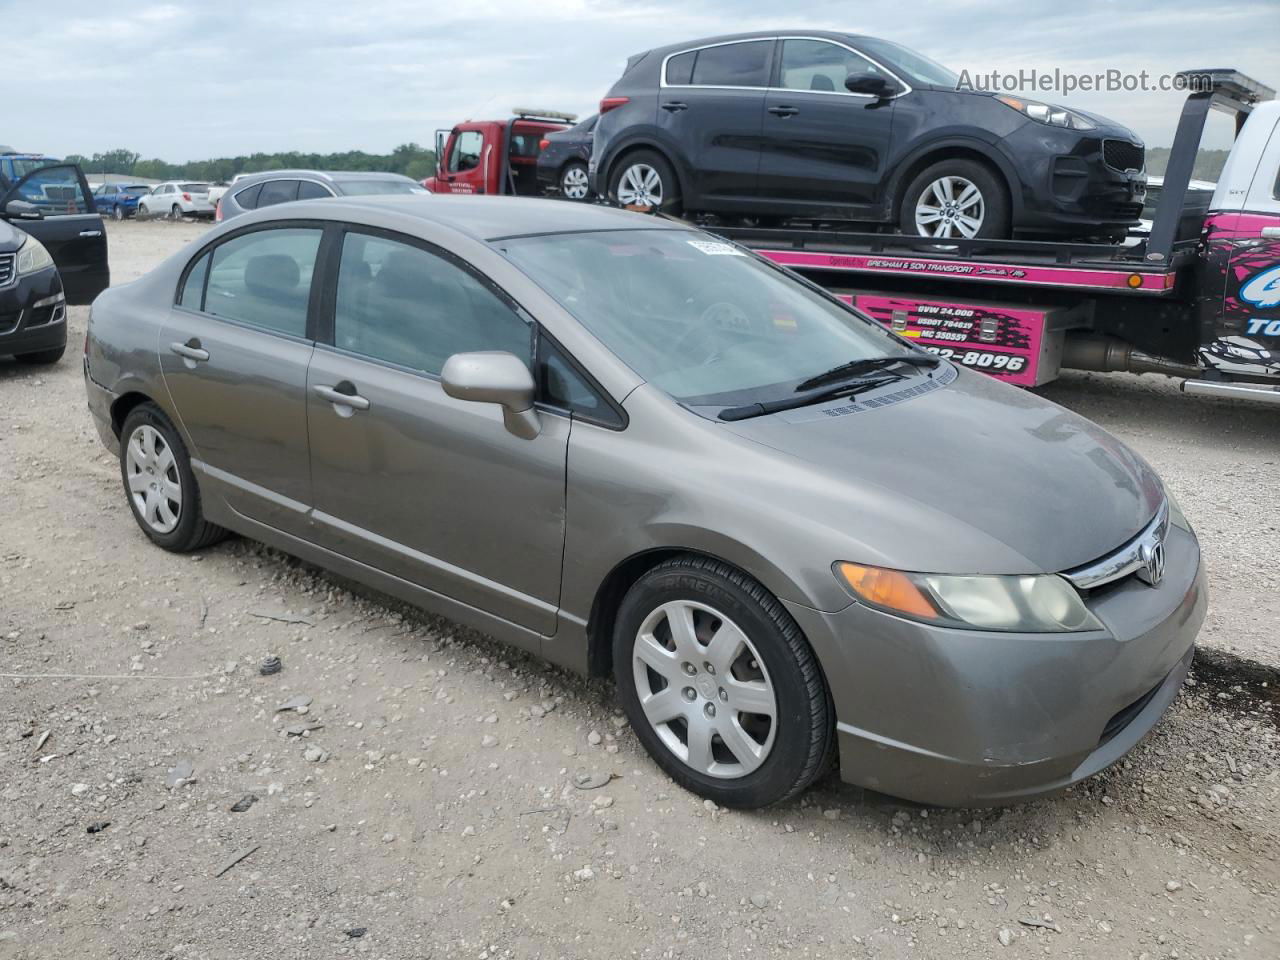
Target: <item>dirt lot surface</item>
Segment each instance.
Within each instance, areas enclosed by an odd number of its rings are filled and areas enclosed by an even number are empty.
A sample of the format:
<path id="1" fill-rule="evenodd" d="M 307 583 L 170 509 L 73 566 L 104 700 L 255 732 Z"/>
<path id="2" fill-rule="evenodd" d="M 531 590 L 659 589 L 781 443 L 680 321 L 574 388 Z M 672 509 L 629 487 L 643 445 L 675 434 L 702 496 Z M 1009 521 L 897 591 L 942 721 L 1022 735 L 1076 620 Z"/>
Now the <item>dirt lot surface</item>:
<path id="1" fill-rule="evenodd" d="M 1267 958 L 1280 957 L 1280 708 L 1274 675 L 1202 663 L 1165 721 L 1123 764 L 1061 797 L 997 811 L 923 810 L 826 781 L 798 801 L 755 814 L 719 810 L 672 785 L 645 756 L 615 710 L 609 684 L 582 681 L 456 627 L 362 593 L 282 555 L 237 538 L 185 559 L 154 549 L 136 528 L 122 498 L 117 464 L 101 447 L 85 410 L 78 355 L 87 311 L 73 309 L 68 358 L 47 369 L 0 365 L 0 958 L 411 958 L 908 957 Z M 1166 478 L 1200 532 L 1213 583 L 1206 644 L 1280 664 L 1275 492 L 1280 486 L 1280 422 L 1274 413 L 1180 397 L 1152 380 L 1075 376 L 1044 391 L 1129 440 Z M 116 282 L 132 279 L 206 228 L 195 224 L 109 224 Z M 262 677 L 258 665 L 270 654 L 282 659 L 282 671 Z"/>

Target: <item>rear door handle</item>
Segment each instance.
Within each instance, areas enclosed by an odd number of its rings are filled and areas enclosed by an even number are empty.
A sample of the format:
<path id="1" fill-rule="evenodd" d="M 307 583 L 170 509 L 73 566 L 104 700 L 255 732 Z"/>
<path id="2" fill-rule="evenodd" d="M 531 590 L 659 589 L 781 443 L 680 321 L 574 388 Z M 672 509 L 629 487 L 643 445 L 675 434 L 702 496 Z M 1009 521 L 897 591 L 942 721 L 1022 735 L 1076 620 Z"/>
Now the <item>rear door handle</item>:
<path id="1" fill-rule="evenodd" d="M 661 106 L 663 110 L 673 113 L 688 109 L 688 104 L 684 102 L 674 101 L 663 103 Z"/>
<path id="2" fill-rule="evenodd" d="M 313 390 L 320 397 L 339 407 L 346 407 L 352 410 L 364 411 L 369 409 L 370 404 L 367 399 L 354 393 L 346 393 L 327 385 L 314 385 Z"/>
<path id="3" fill-rule="evenodd" d="M 94 238 L 102 236 L 102 232 L 98 230 L 83 230 L 85 231 L 80 231 L 79 236 L 83 238 Z"/>
<path id="4" fill-rule="evenodd" d="M 768 108 L 768 112 L 776 116 L 785 118 L 797 115 L 800 109 L 790 106 L 784 106 L 781 105 Z"/>
<path id="5" fill-rule="evenodd" d="M 209 360 L 210 354 L 199 346 L 199 341 L 194 339 L 186 343 L 173 342 L 169 346 L 170 351 L 191 361 L 204 362 Z"/>

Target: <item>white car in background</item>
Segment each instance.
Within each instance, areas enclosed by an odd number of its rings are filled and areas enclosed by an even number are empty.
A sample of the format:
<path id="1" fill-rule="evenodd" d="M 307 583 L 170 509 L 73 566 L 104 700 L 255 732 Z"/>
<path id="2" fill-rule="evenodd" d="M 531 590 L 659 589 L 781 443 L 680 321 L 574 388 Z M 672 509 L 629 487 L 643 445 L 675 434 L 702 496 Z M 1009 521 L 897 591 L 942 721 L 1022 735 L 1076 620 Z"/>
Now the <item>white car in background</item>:
<path id="1" fill-rule="evenodd" d="M 253 174 L 247 173 L 241 173 L 236 175 L 228 182 L 221 182 L 210 185 L 208 193 L 209 202 L 215 206 L 229 190 L 236 186 L 237 182 Z"/>
<path id="2" fill-rule="evenodd" d="M 167 181 L 156 186 L 150 194 L 141 198 L 137 210 L 137 218 L 142 219 L 161 217 L 177 220 L 185 216 L 206 217 L 213 218 L 216 206 L 209 199 L 209 183 L 190 181 Z"/>

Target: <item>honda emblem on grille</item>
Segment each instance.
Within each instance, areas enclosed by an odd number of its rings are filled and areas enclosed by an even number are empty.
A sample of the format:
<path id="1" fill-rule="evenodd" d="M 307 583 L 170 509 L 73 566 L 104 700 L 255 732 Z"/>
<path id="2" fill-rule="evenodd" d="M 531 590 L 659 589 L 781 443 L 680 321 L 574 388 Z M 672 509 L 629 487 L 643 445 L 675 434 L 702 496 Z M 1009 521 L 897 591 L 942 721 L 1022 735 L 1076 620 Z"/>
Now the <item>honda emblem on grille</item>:
<path id="1" fill-rule="evenodd" d="M 1149 543 L 1141 545 L 1139 557 L 1143 565 L 1138 572 L 1139 578 L 1150 585 L 1155 586 L 1159 584 L 1163 578 L 1165 565 L 1165 551 L 1162 541 L 1155 539 Z"/>

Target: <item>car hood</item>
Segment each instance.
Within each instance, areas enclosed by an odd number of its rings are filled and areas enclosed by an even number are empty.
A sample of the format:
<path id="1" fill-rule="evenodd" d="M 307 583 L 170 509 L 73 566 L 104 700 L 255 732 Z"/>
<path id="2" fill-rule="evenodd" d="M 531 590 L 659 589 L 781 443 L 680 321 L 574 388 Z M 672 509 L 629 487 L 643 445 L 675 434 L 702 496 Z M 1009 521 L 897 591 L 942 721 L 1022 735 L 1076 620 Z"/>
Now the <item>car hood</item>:
<path id="1" fill-rule="evenodd" d="M 1035 395 L 964 370 L 951 385 L 880 405 L 865 405 L 893 395 L 903 384 L 860 397 L 860 412 L 834 416 L 830 412 L 849 406 L 847 400 L 734 423 L 729 431 L 801 462 L 822 475 L 822 482 L 807 485 L 811 509 L 825 514 L 829 526 L 843 525 L 864 547 L 861 555 L 846 559 L 926 572 L 959 573 L 1060 572 L 1094 561 L 1131 539 L 1152 519 L 1165 494 L 1160 479 L 1137 454 L 1093 423 Z"/>

